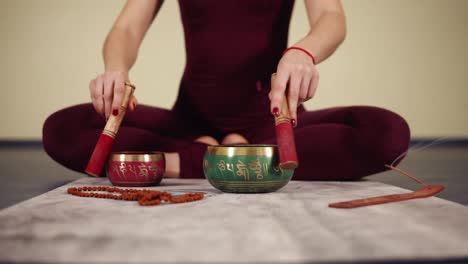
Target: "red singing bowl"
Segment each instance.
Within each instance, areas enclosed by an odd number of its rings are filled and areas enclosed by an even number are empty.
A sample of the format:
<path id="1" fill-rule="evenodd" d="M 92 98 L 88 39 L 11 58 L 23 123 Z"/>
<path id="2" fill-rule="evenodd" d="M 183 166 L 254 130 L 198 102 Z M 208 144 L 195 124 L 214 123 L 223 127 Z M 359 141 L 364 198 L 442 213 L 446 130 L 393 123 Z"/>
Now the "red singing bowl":
<path id="1" fill-rule="evenodd" d="M 106 168 L 106 172 L 107 176 L 113 185 L 120 186 L 137 187 L 158 185 L 161 181 L 165 170 L 165 160 L 163 152 L 112 152 L 109 157 Z"/>

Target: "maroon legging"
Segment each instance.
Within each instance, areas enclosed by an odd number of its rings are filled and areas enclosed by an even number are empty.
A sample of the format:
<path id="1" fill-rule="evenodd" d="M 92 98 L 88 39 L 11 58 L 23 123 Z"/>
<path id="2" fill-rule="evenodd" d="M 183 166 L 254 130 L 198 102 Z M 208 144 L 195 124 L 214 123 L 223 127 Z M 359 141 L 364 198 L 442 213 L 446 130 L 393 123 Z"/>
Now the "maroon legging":
<path id="1" fill-rule="evenodd" d="M 352 180 L 385 170 L 384 165 L 390 163 L 408 148 L 409 140 L 409 130 L 405 121 L 395 113 L 380 108 L 361 106 L 359 107 L 344 107 L 308 112 L 301 109 L 298 116 L 299 124 L 295 131 L 297 150 L 300 162 L 299 168 L 295 171 L 293 179 L 298 180 Z M 203 155 L 207 145 L 193 142 L 193 139 L 202 135 L 211 135 L 219 140 L 223 137 L 217 130 L 210 131 L 194 120 L 178 115 L 173 111 L 147 106 L 138 106 L 135 111 L 127 114 L 120 129 L 113 147 L 114 151 L 144 150 L 148 151 L 155 150 L 167 152 L 179 152 L 181 161 L 181 178 L 203 178 L 202 163 Z M 43 140 L 44 148 L 51 157 L 61 164 L 76 171 L 83 172 L 105 122 L 95 111 L 91 104 L 84 104 L 65 109 L 51 115 L 45 123 Z M 259 122 L 254 126 L 235 131 L 245 136 L 250 143 L 267 144 L 275 144 L 274 123 L 273 118 Z"/>
<path id="2" fill-rule="evenodd" d="M 270 104 L 268 97 L 270 75 L 275 71 L 287 42 L 289 23 L 294 1 L 248 0 L 199 0 L 195 1 L 179 0 L 185 37 L 186 65 L 179 89 L 178 96 L 173 108 L 169 110 L 146 106 L 138 106 L 136 110 L 125 117 L 113 147 L 113 151 L 154 150 L 179 153 L 181 160 L 181 178 L 202 177 L 202 158 L 207 145 L 193 142 L 195 138 L 206 134 L 220 140 L 229 133 L 238 133 L 246 137 L 249 143 L 275 143 L 274 119 L 269 112 Z M 308 112 L 301 107 L 298 116 L 298 126 L 295 130 L 296 143 L 300 165 L 293 177 L 297 180 L 348 180 L 355 179 L 385 170 L 384 164 L 389 163 L 409 147 L 409 129 L 405 121 L 395 113 L 374 107 L 344 107 Z M 95 112 L 90 103 L 65 109 L 51 115 L 45 123 L 43 133 L 44 148 L 51 157 L 68 168 L 82 172 L 86 165 L 105 123 Z M 147 88 L 139 86 L 136 91 Z M 159 87 L 155 89 L 167 89 L 167 87 Z"/>

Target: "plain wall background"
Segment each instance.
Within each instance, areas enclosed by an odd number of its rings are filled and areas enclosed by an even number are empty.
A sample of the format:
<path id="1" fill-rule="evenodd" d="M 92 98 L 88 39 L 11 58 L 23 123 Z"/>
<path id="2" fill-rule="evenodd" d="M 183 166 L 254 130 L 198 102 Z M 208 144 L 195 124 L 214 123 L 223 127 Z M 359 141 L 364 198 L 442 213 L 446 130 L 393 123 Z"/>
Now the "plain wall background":
<path id="1" fill-rule="evenodd" d="M 343 45 L 330 59 L 319 65 L 321 80 L 316 97 L 305 104 L 309 110 L 342 105 L 375 105 L 398 112 L 406 118 L 412 129 L 412 137 L 468 137 L 467 69 L 468 53 L 468 0 L 343 0 L 348 22 L 348 35 Z M 42 123 L 48 115 L 61 108 L 80 103 L 89 102 L 88 82 L 103 70 L 101 50 L 104 39 L 124 3 L 122 0 L 1 0 L 0 5 L 0 60 L 1 89 L 0 120 L 0 139 L 41 139 Z M 174 102 L 185 61 L 183 33 L 177 0 L 166 0 L 142 45 L 137 63 L 129 75 L 138 88 L 136 94 L 141 103 L 170 108 Z M 309 27 L 303 1 L 296 1 L 291 24 L 289 44 L 293 44 L 308 32 Z"/>

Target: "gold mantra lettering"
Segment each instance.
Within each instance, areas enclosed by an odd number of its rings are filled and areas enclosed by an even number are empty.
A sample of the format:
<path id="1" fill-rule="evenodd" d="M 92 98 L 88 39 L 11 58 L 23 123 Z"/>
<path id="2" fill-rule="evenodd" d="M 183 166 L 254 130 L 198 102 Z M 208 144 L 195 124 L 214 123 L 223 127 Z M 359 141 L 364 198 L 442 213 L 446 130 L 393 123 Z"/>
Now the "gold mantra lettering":
<path id="1" fill-rule="evenodd" d="M 140 172 L 139 175 L 142 176 L 146 176 L 147 178 L 148 174 L 148 169 L 145 164 L 140 164 L 139 166 L 138 164 L 139 172 Z"/>
<path id="2" fill-rule="evenodd" d="M 161 170 L 161 168 L 158 168 L 157 164 L 156 162 L 152 162 L 148 167 L 148 170 L 151 172 L 158 172 L 156 171 Z"/>
<path id="3" fill-rule="evenodd" d="M 221 160 L 218 164 L 218 168 L 223 176 L 224 176 L 224 172 L 226 169 L 225 163 L 226 164 L 224 160 Z"/>
<path id="4" fill-rule="evenodd" d="M 273 167 L 273 170 L 276 172 L 281 172 L 281 175 L 283 171 L 282 170 L 279 166 L 279 165 L 275 167 Z"/>
<path id="5" fill-rule="evenodd" d="M 122 173 L 125 174 L 127 170 L 126 165 L 124 162 L 121 162 L 119 168 Z"/>
<path id="6" fill-rule="evenodd" d="M 250 178 L 249 172 L 246 165 L 240 160 L 239 159 L 237 165 L 236 163 L 237 171 L 237 176 L 240 176 L 245 178 L 243 179 L 247 181 L 251 179 Z"/>
<path id="7" fill-rule="evenodd" d="M 229 172 L 234 176 L 243 177 L 245 181 L 249 181 L 251 175 L 256 177 L 256 179 L 260 180 L 264 178 L 265 176 L 269 174 L 269 167 L 268 163 L 262 163 L 258 158 L 246 164 L 242 160 L 238 160 L 236 164 L 232 163 L 227 163 L 223 160 L 220 160 L 216 165 L 222 176 Z M 282 174 L 282 169 L 278 166 L 273 167 L 273 172 Z M 206 169 L 211 169 L 207 161 L 203 164 Z"/>
<path id="8" fill-rule="evenodd" d="M 257 179 L 263 179 L 262 169 L 262 165 L 259 159 L 255 159 L 249 163 L 249 167 L 251 171 L 253 171 L 256 176 Z M 262 164 L 265 165 L 267 164 Z"/>
<path id="9" fill-rule="evenodd" d="M 122 176 L 124 176 L 129 172 L 134 175 L 136 176 L 137 175 L 147 177 L 150 175 L 150 171 L 153 174 L 159 170 L 160 170 L 158 167 L 156 162 L 152 162 L 149 164 L 144 163 L 134 164 L 128 164 L 124 162 L 119 163 L 118 171 L 120 171 Z M 114 170 L 117 170 L 117 168 L 114 168 Z"/>

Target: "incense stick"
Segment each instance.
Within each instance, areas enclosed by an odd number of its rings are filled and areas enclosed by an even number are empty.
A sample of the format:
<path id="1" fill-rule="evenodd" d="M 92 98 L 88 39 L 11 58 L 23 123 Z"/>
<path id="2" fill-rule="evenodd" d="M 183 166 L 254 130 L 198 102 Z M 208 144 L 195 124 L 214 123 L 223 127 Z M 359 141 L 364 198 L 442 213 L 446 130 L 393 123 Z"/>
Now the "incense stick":
<path id="1" fill-rule="evenodd" d="M 423 185 L 426 186 L 426 184 L 420 180 L 415 176 L 399 168 L 391 166 L 392 165 L 386 165 L 384 166 L 392 170 L 399 172 L 399 173 L 404 175 Z"/>

